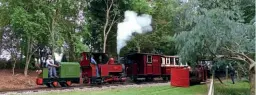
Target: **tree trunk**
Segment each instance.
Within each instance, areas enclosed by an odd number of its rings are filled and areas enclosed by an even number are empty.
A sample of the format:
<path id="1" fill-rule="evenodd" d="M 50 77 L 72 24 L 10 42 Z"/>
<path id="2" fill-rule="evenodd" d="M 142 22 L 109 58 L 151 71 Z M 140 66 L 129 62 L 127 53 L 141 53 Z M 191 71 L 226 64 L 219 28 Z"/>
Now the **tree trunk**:
<path id="1" fill-rule="evenodd" d="M 24 75 L 27 76 L 28 74 L 28 68 L 30 61 L 32 55 L 29 55 L 27 59 L 26 57 L 26 63 L 24 71 Z"/>
<path id="2" fill-rule="evenodd" d="M 24 71 L 24 75 L 27 76 L 28 74 L 28 68 L 30 61 L 30 57 L 31 59 L 32 54 L 30 54 L 32 50 L 31 40 L 30 36 L 27 41 L 27 46 L 26 57 L 26 61 Z"/>
<path id="3" fill-rule="evenodd" d="M 255 74 L 253 70 L 255 69 L 251 70 L 249 74 L 250 86 L 250 95 L 255 95 Z"/>
<path id="4" fill-rule="evenodd" d="M 24 75 L 27 76 L 28 75 L 28 71 L 29 61 L 27 58 L 26 61 L 24 72 Z"/>
<path id="5" fill-rule="evenodd" d="M 103 47 L 103 53 L 107 52 L 106 51 L 106 43 L 107 39 L 104 38 Z"/>
<path id="6" fill-rule="evenodd" d="M 15 71 L 16 63 L 16 59 L 15 57 L 12 69 L 13 75 L 15 75 Z"/>

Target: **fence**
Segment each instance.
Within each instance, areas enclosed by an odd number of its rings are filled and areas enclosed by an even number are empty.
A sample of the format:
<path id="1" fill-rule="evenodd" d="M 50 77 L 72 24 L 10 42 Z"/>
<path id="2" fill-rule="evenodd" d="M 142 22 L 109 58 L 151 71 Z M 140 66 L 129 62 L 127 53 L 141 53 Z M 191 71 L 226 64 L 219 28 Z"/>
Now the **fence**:
<path id="1" fill-rule="evenodd" d="M 214 78 L 212 76 L 210 86 L 209 88 L 208 95 L 214 95 Z"/>

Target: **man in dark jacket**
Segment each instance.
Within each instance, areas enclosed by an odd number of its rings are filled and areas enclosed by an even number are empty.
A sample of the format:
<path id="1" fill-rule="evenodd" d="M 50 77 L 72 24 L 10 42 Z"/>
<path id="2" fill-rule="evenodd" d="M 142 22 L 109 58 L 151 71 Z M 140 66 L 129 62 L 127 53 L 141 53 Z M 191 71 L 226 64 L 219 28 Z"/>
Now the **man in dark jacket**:
<path id="1" fill-rule="evenodd" d="M 233 84 L 235 84 L 234 80 L 235 72 L 234 68 L 231 66 L 230 73 L 231 79 Z"/>

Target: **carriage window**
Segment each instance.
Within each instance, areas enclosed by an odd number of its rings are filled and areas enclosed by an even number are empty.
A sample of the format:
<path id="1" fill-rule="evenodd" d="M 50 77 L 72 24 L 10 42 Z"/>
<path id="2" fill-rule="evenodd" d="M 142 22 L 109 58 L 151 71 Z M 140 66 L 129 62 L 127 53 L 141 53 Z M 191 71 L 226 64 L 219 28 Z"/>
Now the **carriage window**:
<path id="1" fill-rule="evenodd" d="M 147 63 L 152 63 L 152 57 L 153 56 L 149 55 L 147 57 Z"/>
<path id="2" fill-rule="evenodd" d="M 162 57 L 162 62 L 160 63 L 165 64 L 165 58 Z"/>
<path id="3" fill-rule="evenodd" d="M 179 58 L 175 58 L 176 65 L 180 65 L 179 60 Z"/>
<path id="4" fill-rule="evenodd" d="M 170 58 L 170 64 L 173 65 L 174 65 L 174 58 Z"/>
<path id="5" fill-rule="evenodd" d="M 170 64 L 170 58 L 165 59 L 167 60 L 166 63 L 166 64 Z"/>

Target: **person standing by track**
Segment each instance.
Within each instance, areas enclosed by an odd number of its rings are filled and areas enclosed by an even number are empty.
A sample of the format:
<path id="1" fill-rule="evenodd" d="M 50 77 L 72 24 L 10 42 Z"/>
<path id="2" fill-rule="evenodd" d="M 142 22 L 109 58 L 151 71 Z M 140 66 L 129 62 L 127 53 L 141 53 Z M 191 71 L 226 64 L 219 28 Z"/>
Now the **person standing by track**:
<path id="1" fill-rule="evenodd" d="M 231 79 L 233 84 L 235 84 L 234 79 L 235 75 L 235 71 L 233 67 L 231 66 L 230 65 L 231 69 L 230 67 L 230 73 Z"/>

